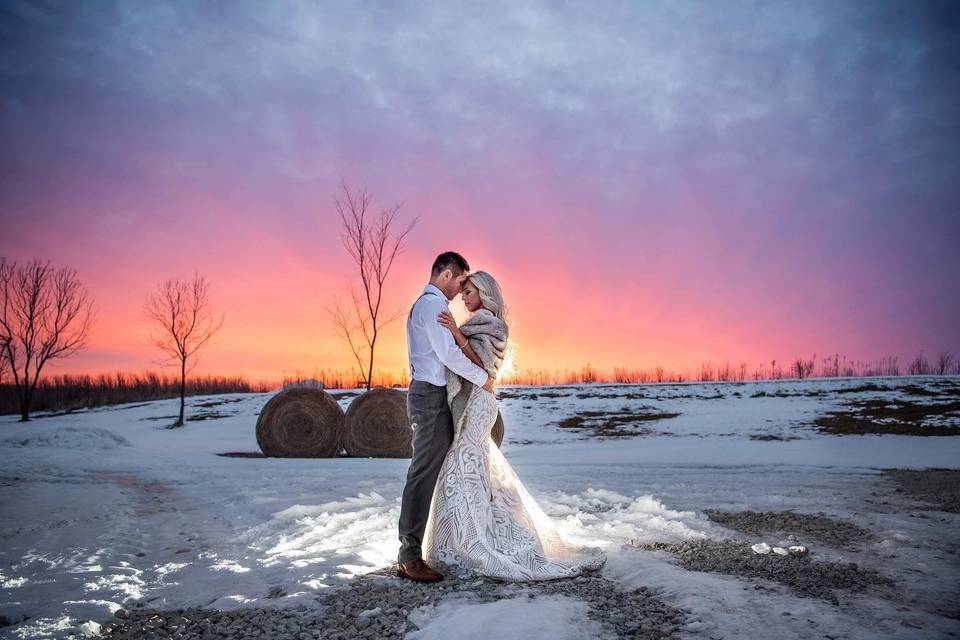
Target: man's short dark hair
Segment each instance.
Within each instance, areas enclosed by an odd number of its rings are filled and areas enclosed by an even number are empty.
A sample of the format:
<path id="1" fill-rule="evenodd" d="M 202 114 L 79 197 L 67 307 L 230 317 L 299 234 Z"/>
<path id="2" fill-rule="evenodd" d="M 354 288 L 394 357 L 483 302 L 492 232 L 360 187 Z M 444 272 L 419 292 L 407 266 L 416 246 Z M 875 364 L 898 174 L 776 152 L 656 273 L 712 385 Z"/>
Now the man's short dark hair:
<path id="1" fill-rule="evenodd" d="M 431 273 L 431 278 L 435 278 L 445 270 L 449 268 L 455 277 L 470 269 L 466 260 L 459 254 L 455 252 L 449 251 L 437 256 L 432 266 Z"/>

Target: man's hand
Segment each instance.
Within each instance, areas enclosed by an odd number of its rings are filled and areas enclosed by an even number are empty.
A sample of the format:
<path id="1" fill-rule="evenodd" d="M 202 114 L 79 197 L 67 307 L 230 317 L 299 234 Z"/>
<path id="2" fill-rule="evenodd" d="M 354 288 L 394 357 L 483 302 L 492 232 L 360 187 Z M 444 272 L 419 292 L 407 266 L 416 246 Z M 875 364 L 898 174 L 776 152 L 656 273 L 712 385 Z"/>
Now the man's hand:
<path id="1" fill-rule="evenodd" d="M 486 383 L 483 385 L 483 389 L 491 393 L 494 393 L 494 379 L 488 376 Z"/>

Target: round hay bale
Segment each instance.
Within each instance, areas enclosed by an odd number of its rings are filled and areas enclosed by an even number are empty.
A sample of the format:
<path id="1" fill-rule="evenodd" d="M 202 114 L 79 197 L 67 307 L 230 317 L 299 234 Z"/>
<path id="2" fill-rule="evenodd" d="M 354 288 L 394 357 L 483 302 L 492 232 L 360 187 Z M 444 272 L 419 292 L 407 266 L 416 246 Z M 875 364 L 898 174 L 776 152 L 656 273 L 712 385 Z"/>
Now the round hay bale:
<path id="1" fill-rule="evenodd" d="M 349 455 L 361 457 L 412 457 L 412 431 L 406 410 L 406 393 L 402 390 L 380 387 L 376 387 L 355 398 L 348 407 L 345 417 L 344 447 Z"/>
<path id="2" fill-rule="evenodd" d="M 279 392 L 266 403 L 257 420 L 256 431 L 257 442 L 264 454 L 273 457 L 333 457 L 338 455 L 343 443 L 344 413 L 333 397 L 319 388 L 307 387 L 293 387 Z"/>
<path id="3" fill-rule="evenodd" d="M 491 432 L 491 436 L 498 448 L 500 448 L 503 440 L 505 429 L 504 422 L 501 414 L 498 409 L 496 421 Z"/>

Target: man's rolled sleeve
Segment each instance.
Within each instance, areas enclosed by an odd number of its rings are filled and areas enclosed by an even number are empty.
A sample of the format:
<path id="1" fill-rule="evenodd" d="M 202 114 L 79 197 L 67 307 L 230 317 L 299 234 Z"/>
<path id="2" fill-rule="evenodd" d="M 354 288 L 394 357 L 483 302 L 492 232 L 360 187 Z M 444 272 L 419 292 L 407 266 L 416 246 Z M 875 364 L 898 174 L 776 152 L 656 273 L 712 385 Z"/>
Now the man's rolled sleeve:
<path id="1" fill-rule="evenodd" d="M 423 305 L 424 311 L 429 316 L 424 319 L 426 332 L 431 346 L 442 363 L 456 373 L 468 380 L 481 387 L 486 383 L 488 376 L 486 371 L 470 360 L 456 344 L 450 331 L 438 322 L 437 318 L 441 310 L 442 302 L 434 303 Z"/>

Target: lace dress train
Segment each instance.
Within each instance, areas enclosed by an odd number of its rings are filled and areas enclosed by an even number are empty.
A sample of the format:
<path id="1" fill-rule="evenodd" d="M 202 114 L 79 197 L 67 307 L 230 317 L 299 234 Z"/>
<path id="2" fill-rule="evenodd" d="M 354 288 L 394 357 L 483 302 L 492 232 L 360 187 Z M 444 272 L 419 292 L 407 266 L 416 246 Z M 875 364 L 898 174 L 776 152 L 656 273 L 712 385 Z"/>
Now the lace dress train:
<path id="1" fill-rule="evenodd" d="M 577 546 L 563 539 L 550 519 L 529 494 L 508 462 L 490 436 L 499 409 L 495 395 L 474 386 L 467 401 L 463 424 L 444 460 L 434 492 L 423 542 L 424 559 L 439 570 L 461 576 L 477 574 L 507 580 L 545 580 L 575 576 L 602 566 L 606 558 L 598 548 Z"/>

